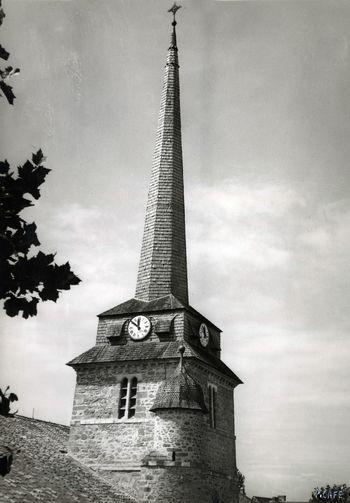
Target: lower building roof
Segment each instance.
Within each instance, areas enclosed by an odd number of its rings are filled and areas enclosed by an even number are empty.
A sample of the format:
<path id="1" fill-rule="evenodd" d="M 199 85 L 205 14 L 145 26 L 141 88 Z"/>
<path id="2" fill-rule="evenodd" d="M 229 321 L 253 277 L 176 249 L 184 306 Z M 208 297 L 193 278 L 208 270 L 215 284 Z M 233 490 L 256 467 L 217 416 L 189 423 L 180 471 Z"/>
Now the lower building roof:
<path id="1" fill-rule="evenodd" d="M 69 432 L 69 427 L 43 421 L 26 418 L 21 416 L 9 417 L 0 416 L 0 445 L 11 449 L 13 453 L 13 460 L 10 472 L 0 480 L 0 503 L 22 503 L 37 502 L 48 503 L 52 502 L 67 503 L 75 502 L 84 503 L 136 503 L 134 499 L 122 493 L 108 482 L 100 477 L 92 470 L 85 467 L 70 457 L 67 453 L 67 444 Z"/>

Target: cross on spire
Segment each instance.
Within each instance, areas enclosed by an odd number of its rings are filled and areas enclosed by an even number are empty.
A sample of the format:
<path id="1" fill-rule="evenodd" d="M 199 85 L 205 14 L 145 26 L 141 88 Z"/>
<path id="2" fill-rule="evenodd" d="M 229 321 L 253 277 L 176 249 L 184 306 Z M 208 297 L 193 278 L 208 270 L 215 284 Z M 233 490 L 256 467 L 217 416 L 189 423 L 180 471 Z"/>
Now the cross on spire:
<path id="1" fill-rule="evenodd" d="M 178 10 L 182 7 L 181 5 L 177 5 L 175 1 L 173 5 L 168 11 L 168 12 L 172 12 L 173 14 L 173 25 L 175 24 L 176 26 L 176 20 L 175 18 L 177 10 Z"/>
<path id="2" fill-rule="evenodd" d="M 181 7 L 181 5 L 177 5 L 175 1 L 173 5 L 168 11 L 169 13 L 170 11 L 173 15 L 173 19 L 172 23 L 173 29 L 171 36 L 171 43 L 170 47 L 175 48 L 177 47 L 176 36 L 176 32 L 175 28 L 177 24 L 175 17 L 176 15 L 177 9 L 178 11 Z"/>

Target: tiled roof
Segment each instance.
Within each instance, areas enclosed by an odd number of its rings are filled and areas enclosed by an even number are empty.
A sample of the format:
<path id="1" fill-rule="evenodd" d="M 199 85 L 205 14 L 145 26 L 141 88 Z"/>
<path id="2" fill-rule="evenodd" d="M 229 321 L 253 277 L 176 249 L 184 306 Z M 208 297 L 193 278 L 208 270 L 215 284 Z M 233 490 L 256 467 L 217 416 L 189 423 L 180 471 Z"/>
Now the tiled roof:
<path id="1" fill-rule="evenodd" d="M 176 309 L 180 309 L 186 307 L 184 303 L 180 302 L 174 295 L 170 294 L 150 301 L 149 302 L 134 298 L 128 300 L 100 314 L 99 316 L 111 316 L 115 315 L 142 312 L 150 312 L 164 310 Z"/>
<path id="2" fill-rule="evenodd" d="M 175 342 L 150 342 L 144 343 L 140 342 L 124 346 L 113 346 L 109 345 L 99 346 L 95 346 L 69 362 L 68 365 L 73 367 L 82 364 L 99 363 L 103 363 L 121 361 L 130 361 L 160 359 L 178 359 L 179 355 L 179 341 Z M 200 361 L 217 370 L 233 380 L 238 384 L 242 382 L 221 360 L 203 350 L 193 347 L 184 341 L 185 350 L 184 357 L 193 358 Z"/>
<path id="3" fill-rule="evenodd" d="M 198 359 L 229 377 L 236 381 L 236 384 L 241 384 L 243 383 L 239 377 L 222 361 L 206 351 L 206 350 L 198 348 L 191 347 L 191 352 L 194 357 Z"/>
<path id="4" fill-rule="evenodd" d="M 180 94 L 178 54 L 174 23 L 172 39 L 168 52 L 166 64 L 164 70 L 164 77 L 156 138 L 149 189 L 144 230 L 136 289 L 136 297 L 146 300 L 150 300 L 172 292 L 180 299 L 188 303 L 187 267 L 185 225 L 182 148 L 181 139 Z"/>
<path id="5" fill-rule="evenodd" d="M 201 318 L 218 330 L 220 330 L 217 326 L 192 307 L 182 302 L 173 295 L 172 294 L 147 302 L 139 299 L 133 298 L 118 305 L 98 315 L 100 317 L 118 316 L 130 314 L 147 313 L 180 309 L 184 309 L 186 310 L 195 316 Z"/>
<path id="6" fill-rule="evenodd" d="M 83 466 L 74 460 L 66 453 L 69 428 L 65 426 L 17 416 L 10 418 L 0 416 L 0 444 L 11 448 L 13 452 L 13 461 L 10 473 L 0 480 L 0 503 L 55 503 L 136 503 L 134 499 L 120 493 L 118 489 L 110 485 L 106 480 L 102 479 L 93 471 Z"/>
<path id="7" fill-rule="evenodd" d="M 208 412 L 204 398 L 203 390 L 201 386 L 188 372 L 181 359 L 181 361 L 174 374 L 162 381 L 157 391 L 157 393 L 152 406 L 150 410 L 154 412 L 159 410 L 176 409 L 185 409 Z"/>

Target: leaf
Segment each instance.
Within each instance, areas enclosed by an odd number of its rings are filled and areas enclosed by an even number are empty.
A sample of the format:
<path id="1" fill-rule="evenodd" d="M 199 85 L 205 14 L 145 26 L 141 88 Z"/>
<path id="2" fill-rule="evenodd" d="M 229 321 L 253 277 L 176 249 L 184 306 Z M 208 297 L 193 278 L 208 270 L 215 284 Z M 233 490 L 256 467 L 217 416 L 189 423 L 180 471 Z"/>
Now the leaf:
<path id="1" fill-rule="evenodd" d="M 40 299 L 33 297 L 29 300 L 24 297 L 17 297 L 11 293 L 5 301 L 4 306 L 7 314 L 11 317 L 18 315 L 20 311 L 22 311 L 22 315 L 26 320 L 30 316 L 35 316 L 37 313 L 37 305 Z"/>
<path id="2" fill-rule="evenodd" d="M 32 257 L 28 260 L 33 264 L 39 269 L 41 269 L 45 268 L 49 265 L 54 261 L 54 254 L 45 254 L 41 251 L 39 251 L 37 255 L 33 257 Z"/>
<path id="3" fill-rule="evenodd" d="M 28 159 L 24 165 L 19 167 L 18 170 L 19 177 L 24 187 L 22 192 L 28 192 L 37 200 L 40 196 L 40 192 L 37 188 L 45 181 L 46 175 L 52 170 L 50 170 L 42 166 L 35 167 Z"/>
<path id="4" fill-rule="evenodd" d="M 5 300 L 4 305 L 4 307 L 8 316 L 13 317 L 19 314 L 21 304 L 12 294 L 11 297 Z"/>
<path id="5" fill-rule="evenodd" d="M 32 206 L 34 204 L 30 200 L 23 197 L 19 191 L 18 192 L 14 191 L 13 193 L 7 192 L 0 200 L 0 206 L 3 213 L 4 218 L 12 217 L 13 215 L 18 213 L 24 209 L 24 208 Z"/>
<path id="6" fill-rule="evenodd" d="M 68 262 L 60 266 L 55 263 L 55 268 L 56 284 L 58 289 L 63 290 L 69 290 L 72 285 L 77 285 L 82 281 L 71 271 L 69 262 Z"/>
<path id="7" fill-rule="evenodd" d="M 7 66 L 4 71 L 0 69 L 1 78 L 4 80 L 17 74 L 21 71 L 20 70 L 19 68 L 14 69 L 12 66 Z"/>
<path id="8" fill-rule="evenodd" d="M 1 46 L 1 43 L 0 46 L 0 58 L 3 58 L 1 59 L 7 60 L 10 54 L 5 48 Z"/>
<path id="9" fill-rule="evenodd" d="M 23 305 L 21 310 L 23 311 L 23 316 L 26 320 L 29 316 L 33 316 L 37 315 L 37 305 L 39 301 L 40 300 L 34 297 L 30 300 L 32 301 L 26 301 Z"/>
<path id="10" fill-rule="evenodd" d="M 45 160 L 45 158 L 41 149 L 40 148 L 37 152 L 32 154 L 32 160 L 34 163 L 34 164 L 38 166 L 39 165 Z"/>
<path id="11" fill-rule="evenodd" d="M 36 232 L 36 228 L 37 228 L 35 223 L 29 224 L 24 223 L 17 228 L 16 232 L 12 236 L 11 240 L 13 244 L 13 247 L 18 251 L 16 252 L 28 253 L 29 249 L 33 246 L 39 246 L 40 244 L 39 240 L 38 240 Z"/>
<path id="12" fill-rule="evenodd" d="M 2 24 L 3 20 L 6 16 L 4 11 L 3 10 L 1 6 L 1 0 L 0 3 L 0 25 Z"/>
<path id="13" fill-rule="evenodd" d="M 7 160 L 5 159 L 4 161 L 0 161 L 0 174 L 7 174 L 9 170 L 9 164 Z"/>
<path id="14" fill-rule="evenodd" d="M 5 96 L 8 102 L 12 105 L 13 105 L 13 102 L 16 97 L 12 91 L 13 88 L 4 82 L 5 81 L 0 80 L 0 88 Z"/>
<path id="15" fill-rule="evenodd" d="M 54 262 L 55 254 L 47 254 L 39 250 L 36 255 L 27 257 L 31 248 L 40 246 L 37 234 L 37 228 L 35 223 L 28 223 L 18 215 L 25 208 L 32 205 L 32 201 L 23 196 L 29 194 L 36 199 L 41 196 L 38 188 L 44 181 L 50 170 L 40 164 L 45 160 L 41 148 L 36 153 L 32 153 L 32 162 L 28 159 L 23 166 L 18 166 L 18 176 L 11 172 L 9 163 L 5 160 L 0 163 L 0 299 L 4 299 L 4 308 L 9 316 L 17 316 L 20 312 L 24 318 L 37 315 L 37 304 L 41 301 L 46 301 L 50 300 L 56 302 L 62 290 L 68 290 L 74 285 L 80 284 L 80 279 L 72 272 L 69 263 L 59 265 Z"/>
<path id="16" fill-rule="evenodd" d="M 24 239 L 28 247 L 35 246 L 39 246 L 40 244 L 36 232 L 37 227 L 35 223 L 34 222 L 30 224 L 24 224 L 24 231 L 25 235 Z"/>
<path id="17" fill-rule="evenodd" d="M 35 170 L 35 172 L 34 172 L 37 179 L 37 182 L 39 186 L 45 181 L 45 178 L 47 175 L 51 170 L 42 166 L 38 166 Z"/>
<path id="18" fill-rule="evenodd" d="M 50 301 L 56 302 L 59 297 L 59 290 L 53 286 L 52 285 L 50 286 L 45 286 L 39 293 L 39 295 L 42 300 L 43 301 L 52 300 Z"/>

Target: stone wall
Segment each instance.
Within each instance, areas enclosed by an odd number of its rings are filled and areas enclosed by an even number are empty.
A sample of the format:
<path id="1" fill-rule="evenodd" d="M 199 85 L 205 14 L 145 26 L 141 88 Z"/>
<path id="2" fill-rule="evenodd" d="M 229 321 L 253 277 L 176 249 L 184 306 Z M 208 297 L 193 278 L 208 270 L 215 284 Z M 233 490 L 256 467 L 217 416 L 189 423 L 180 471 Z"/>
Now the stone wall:
<path id="1" fill-rule="evenodd" d="M 199 343 L 199 327 L 202 322 L 206 322 L 209 327 L 210 333 L 210 342 L 208 348 L 216 357 L 220 358 L 221 351 L 220 348 L 220 330 L 208 322 L 200 315 L 196 315 L 191 312 L 182 310 L 158 313 L 156 312 L 147 315 L 151 322 L 151 330 L 149 335 L 141 342 L 144 344 L 151 342 L 164 342 L 180 340 L 184 339 L 195 345 L 201 347 Z M 118 337 L 114 339 L 114 344 L 122 345 L 135 344 L 130 338 L 128 334 L 128 324 L 133 315 L 128 315 L 99 317 L 96 342 L 97 346 L 105 345 L 110 343 L 108 337 L 115 335 L 117 330 Z M 163 319 L 171 320 L 171 328 L 169 333 L 157 334 L 157 323 Z"/>
<path id="2" fill-rule="evenodd" d="M 208 382 L 217 387 L 217 401 L 216 428 L 210 428 L 209 415 L 200 412 L 182 411 L 150 412 L 159 383 L 167 376 L 173 373 L 178 364 L 178 360 L 168 361 L 121 362 L 108 364 L 91 364 L 80 368 L 78 372 L 69 444 L 71 455 L 86 465 L 94 469 L 132 494 L 142 493 L 145 501 L 157 501 L 152 481 L 159 480 L 158 492 L 167 487 L 170 471 L 179 476 L 178 484 L 185 485 L 193 491 L 205 477 L 207 486 L 204 492 L 206 499 L 198 500 L 212 502 L 211 498 L 216 490 L 221 497 L 220 502 L 233 502 L 235 463 L 235 447 L 232 385 L 218 373 L 192 361 L 185 362 L 188 371 L 201 383 L 208 403 Z M 120 384 L 123 378 L 135 376 L 138 380 L 136 415 L 130 419 L 118 419 Z M 184 502 L 182 493 L 177 498 L 169 501 Z M 162 497 L 168 498 L 167 490 Z M 198 489 L 198 494 L 202 495 L 202 489 Z M 147 479 L 146 472 L 153 478 Z M 175 463 L 172 457 L 175 451 Z M 205 470 L 200 475 L 198 470 Z"/>
<path id="3" fill-rule="evenodd" d="M 173 409 L 175 410 L 159 411 L 155 414 L 154 423 L 154 447 L 155 451 L 166 456 L 169 459 L 171 459 L 174 452 L 174 460 L 200 464 L 206 462 L 206 447 L 205 428 L 206 418 L 202 411 L 181 410 Z"/>
<path id="4" fill-rule="evenodd" d="M 190 366 L 191 373 L 201 384 L 205 395 L 206 403 L 209 404 L 209 399 L 208 384 L 213 384 L 216 388 L 216 424 L 215 428 L 211 428 L 209 414 L 205 419 L 205 432 L 207 451 L 206 456 L 210 468 L 216 472 L 220 466 L 220 471 L 229 476 L 234 477 L 236 464 L 235 447 L 234 412 L 234 397 L 232 387 L 229 382 L 217 373 L 206 368 L 205 369 L 195 363 Z"/>
<path id="5" fill-rule="evenodd" d="M 110 463 L 116 465 L 140 463 L 141 459 L 153 447 L 154 427 L 154 414 L 149 410 L 153 403 L 159 382 L 166 377 L 166 370 L 161 362 L 132 362 L 119 364 L 90 365 L 78 371 L 71 425 L 70 442 L 71 454 L 89 466 Z M 124 377 L 133 378 L 135 375 L 138 379 L 136 413 L 132 419 L 118 419 L 118 411 L 120 388 L 120 383 Z M 176 366 L 175 360 L 168 368 L 167 372 L 173 372 Z"/>
<path id="6" fill-rule="evenodd" d="M 140 477 L 138 498 L 140 503 L 150 502 L 157 503 L 235 503 L 233 482 L 227 478 L 214 473 L 200 467 L 186 467 L 182 466 L 164 467 L 155 466 L 142 469 Z"/>

